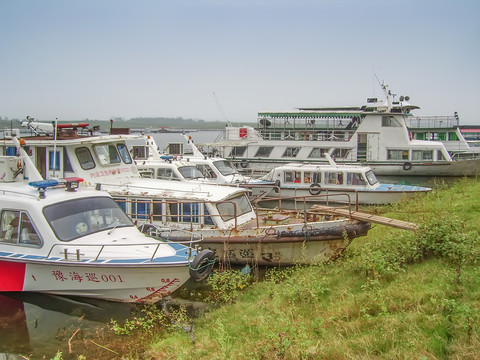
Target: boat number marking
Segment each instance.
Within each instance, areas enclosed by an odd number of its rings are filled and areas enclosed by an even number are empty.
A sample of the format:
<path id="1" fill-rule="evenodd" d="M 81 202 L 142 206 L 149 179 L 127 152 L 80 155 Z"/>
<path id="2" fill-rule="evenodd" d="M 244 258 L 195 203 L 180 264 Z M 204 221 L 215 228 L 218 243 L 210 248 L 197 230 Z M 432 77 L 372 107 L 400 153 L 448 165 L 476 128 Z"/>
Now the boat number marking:
<path id="1" fill-rule="evenodd" d="M 97 178 L 107 176 L 115 175 L 123 173 L 130 172 L 130 169 L 128 168 L 118 168 L 114 169 L 111 169 L 98 171 L 90 173 L 91 178 Z"/>
<path id="2" fill-rule="evenodd" d="M 102 282 L 124 282 L 123 278 L 119 275 L 110 274 L 106 275 L 107 274 L 98 275 L 95 273 L 89 273 L 69 272 L 67 276 L 61 270 L 52 270 L 52 276 L 58 281 L 75 281 L 80 282 L 84 281 L 95 282 L 99 283 Z"/>

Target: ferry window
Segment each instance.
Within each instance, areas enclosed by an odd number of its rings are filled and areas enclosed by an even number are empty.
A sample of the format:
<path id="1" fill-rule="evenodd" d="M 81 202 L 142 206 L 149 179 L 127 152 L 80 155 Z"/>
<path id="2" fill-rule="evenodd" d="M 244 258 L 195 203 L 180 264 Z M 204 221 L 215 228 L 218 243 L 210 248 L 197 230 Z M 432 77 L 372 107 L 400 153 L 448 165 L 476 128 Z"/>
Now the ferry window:
<path id="1" fill-rule="evenodd" d="M 459 139 L 456 133 L 454 132 L 449 132 L 448 135 L 448 140 L 451 141 L 458 141 Z M 466 139 L 466 136 L 465 137 Z"/>
<path id="2" fill-rule="evenodd" d="M 408 150 L 397 150 L 387 149 L 387 159 L 392 160 L 408 160 Z"/>
<path id="3" fill-rule="evenodd" d="M 37 245 L 41 245 L 41 240 L 27 213 L 18 211 L 8 210 L 2 211 L 0 222 L 0 241 L 8 243 L 16 244 Z"/>
<path id="4" fill-rule="evenodd" d="M 383 116 L 382 119 L 382 127 L 401 127 L 401 125 L 398 121 L 397 119 L 396 119 L 392 116 Z"/>
<path id="5" fill-rule="evenodd" d="M 134 226 L 132 222 L 119 205 L 117 205 L 113 199 L 108 197 L 89 197 L 67 201 L 46 206 L 43 211 L 46 219 L 59 240 L 64 241 L 68 241 L 100 231 L 121 227 L 130 226 Z"/>
<path id="6" fill-rule="evenodd" d="M 431 150 L 413 150 L 412 153 L 412 160 L 433 160 L 433 151 Z"/>
<path id="7" fill-rule="evenodd" d="M 311 172 L 304 172 L 304 183 L 307 184 L 311 183 L 311 179 L 312 175 Z"/>
<path id="8" fill-rule="evenodd" d="M 328 149 L 326 148 L 313 148 L 308 157 L 318 159 L 323 158 L 325 153 L 328 153 Z"/>
<path id="9" fill-rule="evenodd" d="M 80 165 L 81 166 L 83 170 L 87 170 L 92 169 L 95 167 L 95 163 L 91 154 L 88 148 L 84 147 L 80 147 L 80 148 L 75 149 L 75 152 Z"/>
<path id="10" fill-rule="evenodd" d="M 219 213 L 223 221 L 228 221 L 233 219 L 235 215 L 234 208 L 235 205 L 237 217 L 250 212 L 252 209 L 250 202 L 245 194 L 230 199 L 226 202 L 220 203 L 217 204 L 217 208 Z"/>
<path id="11" fill-rule="evenodd" d="M 229 157 L 233 157 L 237 156 L 241 157 L 243 156 L 245 152 L 247 147 L 245 146 L 239 146 L 237 147 L 233 147 L 230 153 Z"/>
<path id="12" fill-rule="evenodd" d="M 321 177 L 321 173 L 319 172 L 315 172 L 317 173 L 313 173 L 313 183 L 315 183 L 320 184 L 322 182 Z"/>
<path id="13" fill-rule="evenodd" d="M 94 146 L 94 150 L 99 160 L 102 165 L 106 165 L 117 164 L 121 162 L 119 155 L 114 144 L 106 144 L 104 145 L 98 145 Z"/>
<path id="14" fill-rule="evenodd" d="M 299 147 L 287 147 L 282 157 L 296 157 L 300 149 Z"/>
<path id="15" fill-rule="evenodd" d="M 367 171 L 365 175 L 367 179 L 368 183 L 369 182 L 371 186 L 372 185 L 376 184 L 378 180 L 377 179 L 374 173 L 370 170 L 371 171 Z"/>
<path id="16" fill-rule="evenodd" d="M 132 163 L 132 159 L 128 150 L 127 146 L 123 143 L 118 143 L 117 146 L 118 151 L 122 159 L 125 164 L 130 164 Z"/>
<path id="17" fill-rule="evenodd" d="M 347 178 L 346 183 L 349 185 L 365 185 L 366 183 L 361 173 L 347 173 Z"/>
<path id="18" fill-rule="evenodd" d="M 335 161 L 335 158 L 347 158 L 347 157 L 349 150 L 350 149 L 335 148 L 332 154 L 332 156 L 334 159 Z"/>
<path id="19" fill-rule="evenodd" d="M 261 146 L 257 151 L 254 157 L 269 157 L 273 149 L 273 147 L 269 146 Z"/>

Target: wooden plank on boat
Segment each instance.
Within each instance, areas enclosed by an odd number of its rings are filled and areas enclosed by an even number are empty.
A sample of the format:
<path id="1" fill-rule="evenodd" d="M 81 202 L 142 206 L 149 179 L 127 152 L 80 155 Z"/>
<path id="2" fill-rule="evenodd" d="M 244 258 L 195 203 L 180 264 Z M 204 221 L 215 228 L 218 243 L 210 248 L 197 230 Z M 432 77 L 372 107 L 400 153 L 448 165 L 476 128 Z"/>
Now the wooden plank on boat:
<path id="1" fill-rule="evenodd" d="M 412 231 L 416 230 L 419 226 L 417 224 L 400 220 L 392 219 L 387 217 L 376 215 L 355 211 L 350 211 L 345 208 L 339 208 L 330 206 L 318 205 L 313 205 L 311 210 L 337 215 L 348 216 L 355 219 L 369 222 L 376 223 Z"/>

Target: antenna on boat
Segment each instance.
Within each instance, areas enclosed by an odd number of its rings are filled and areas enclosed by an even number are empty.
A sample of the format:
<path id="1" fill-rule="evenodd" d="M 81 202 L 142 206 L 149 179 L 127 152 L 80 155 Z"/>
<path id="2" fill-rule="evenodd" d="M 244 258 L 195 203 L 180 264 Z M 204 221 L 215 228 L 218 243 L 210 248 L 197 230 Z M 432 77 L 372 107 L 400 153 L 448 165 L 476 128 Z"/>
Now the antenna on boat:
<path id="1" fill-rule="evenodd" d="M 227 121 L 227 125 L 230 126 L 231 126 L 231 122 L 230 121 L 226 115 L 216 95 L 214 91 L 213 94 L 213 95 L 216 101 L 217 106 L 219 109 L 221 113 L 225 118 Z"/>
<path id="2" fill-rule="evenodd" d="M 53 177 L 55 177 L 56 173 L 55 174 L 56 168 L 56 154 L 57 136 L 57 128 L 58 118 L 56 118 L 54 124 L 54 139 L 53 158 Z"/>

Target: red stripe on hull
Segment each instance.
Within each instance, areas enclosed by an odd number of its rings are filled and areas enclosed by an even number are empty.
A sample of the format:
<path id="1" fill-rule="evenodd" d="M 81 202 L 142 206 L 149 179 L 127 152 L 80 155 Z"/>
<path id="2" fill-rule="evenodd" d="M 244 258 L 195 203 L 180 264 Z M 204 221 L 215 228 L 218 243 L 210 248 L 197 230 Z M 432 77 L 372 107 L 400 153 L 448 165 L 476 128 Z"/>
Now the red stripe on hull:
<path id="1" fill-rule="evenodd" d="M 26 265 L 25 263 L 11 262 L 0 261 L 0 291 L 22 291 L 23 289 L 25 273 Z"/>

